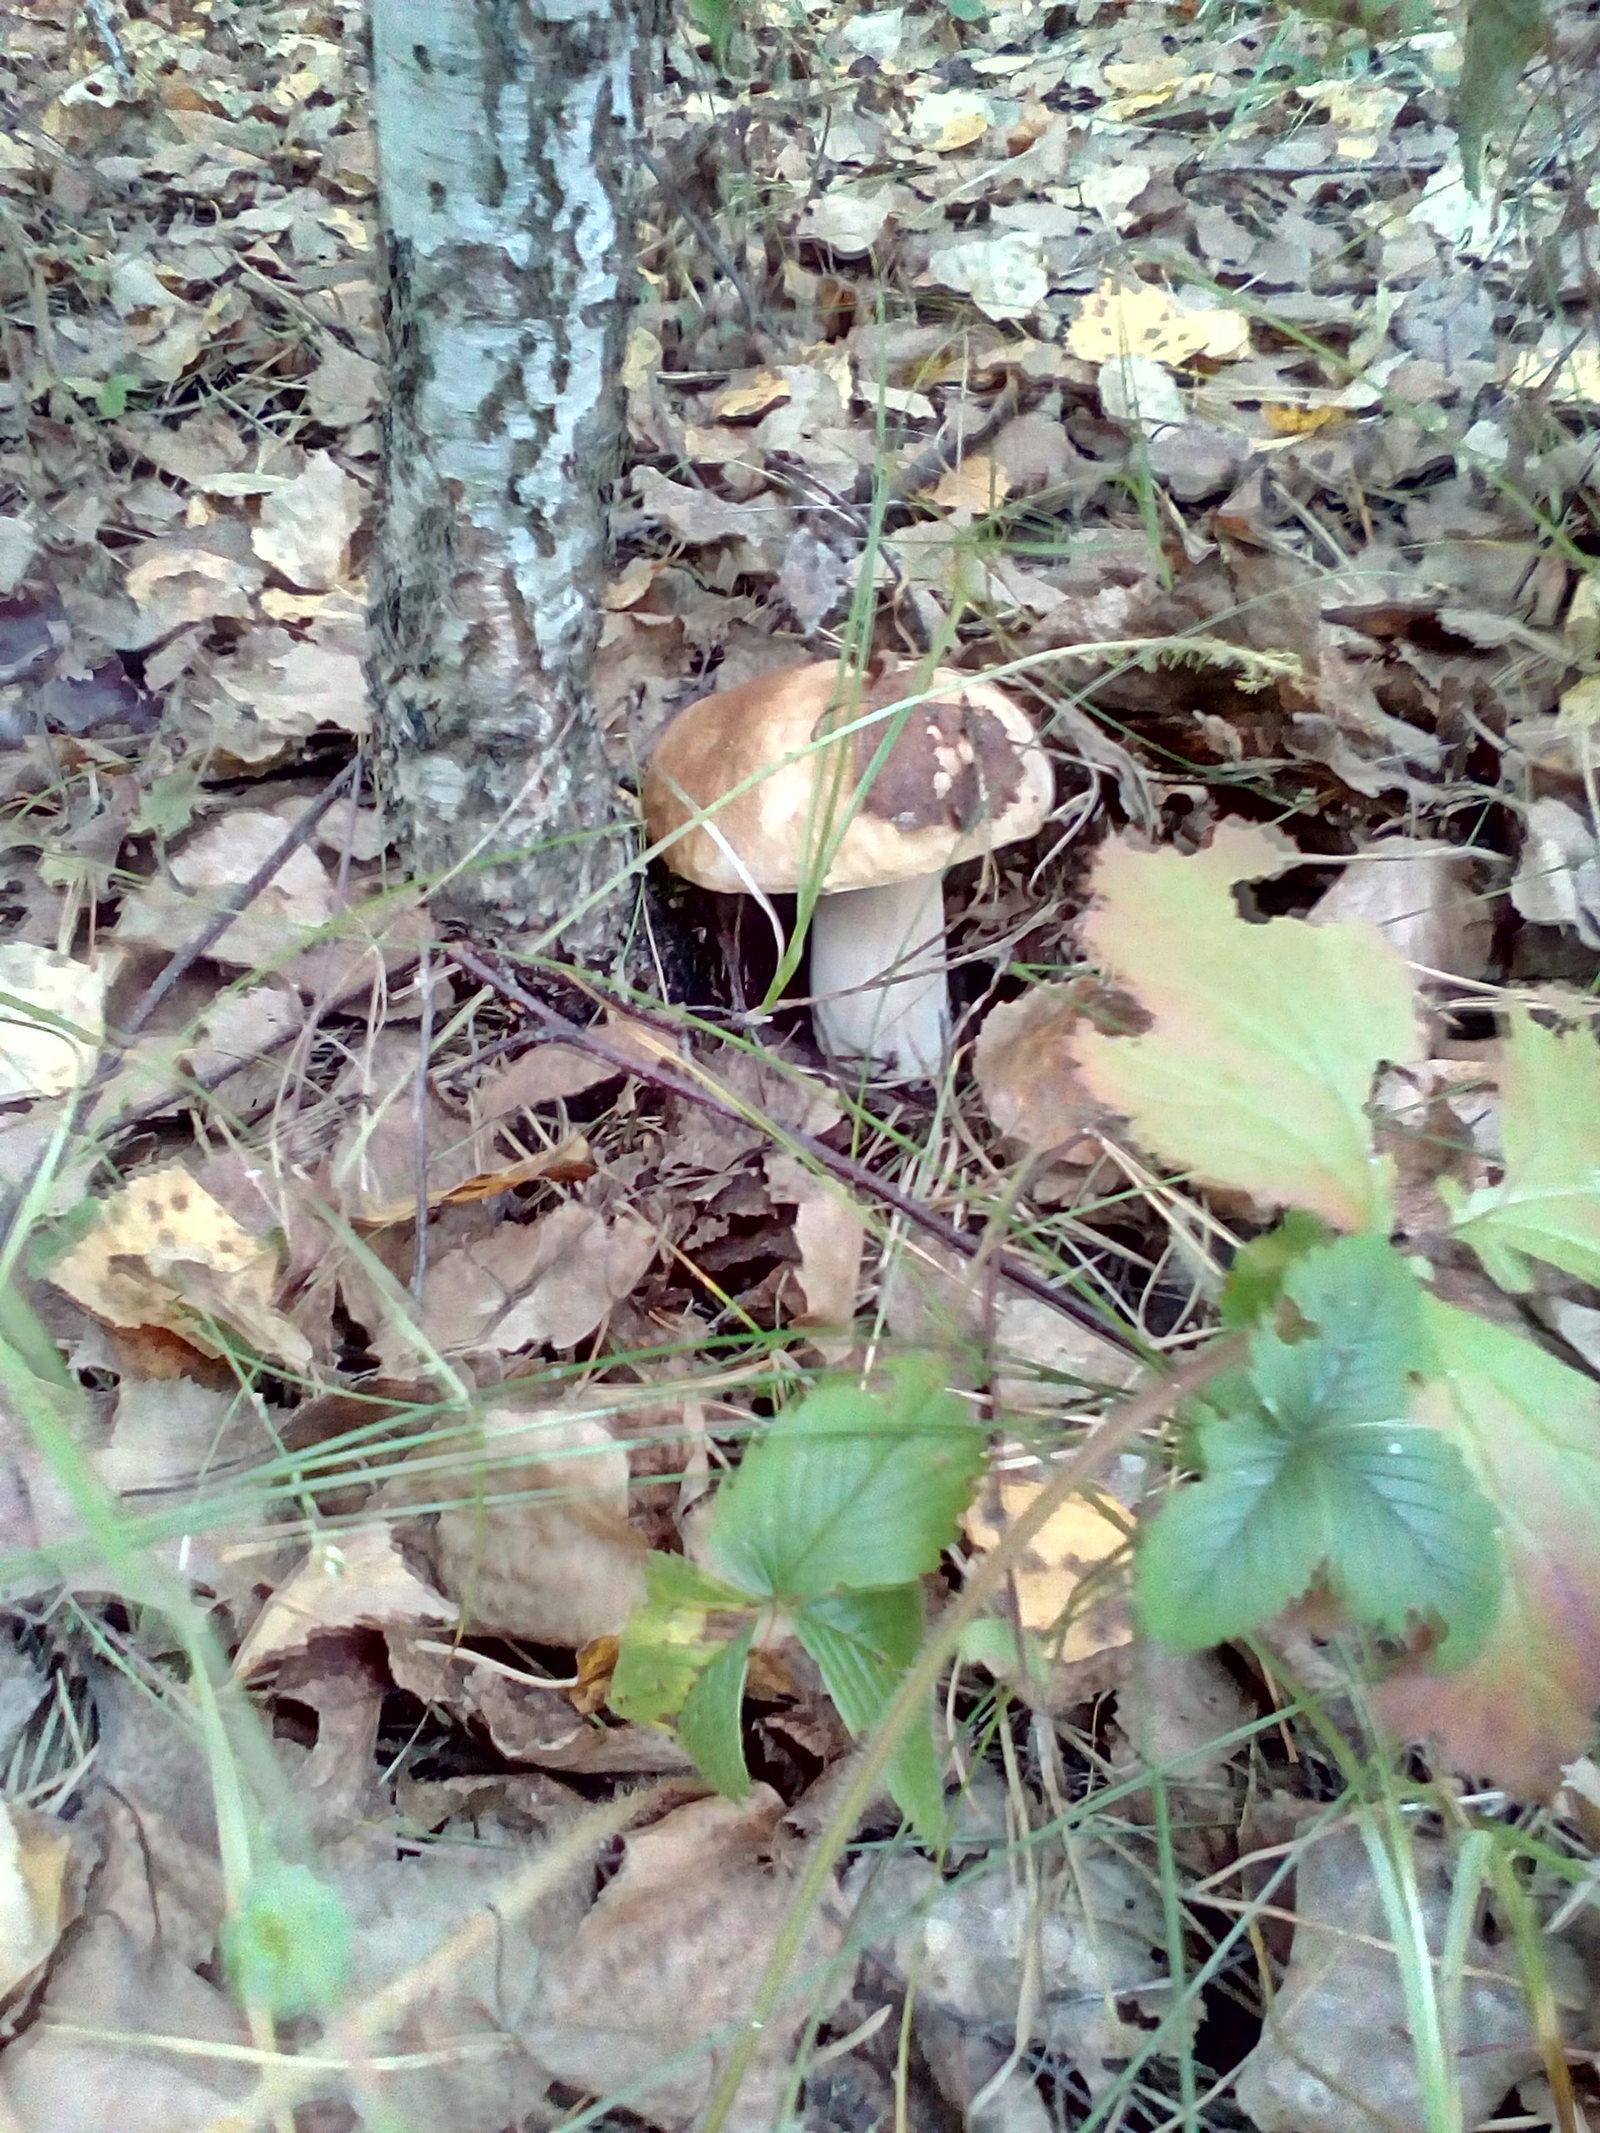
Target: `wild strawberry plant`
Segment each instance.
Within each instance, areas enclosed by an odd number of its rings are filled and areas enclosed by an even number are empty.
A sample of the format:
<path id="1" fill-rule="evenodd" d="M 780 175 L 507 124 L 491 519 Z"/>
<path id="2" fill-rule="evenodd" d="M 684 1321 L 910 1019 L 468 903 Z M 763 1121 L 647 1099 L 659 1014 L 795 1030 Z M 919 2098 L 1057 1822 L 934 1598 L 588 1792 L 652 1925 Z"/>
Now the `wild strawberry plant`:
<path id="1" fill-rule="evenodd" d="M 1076 1035 L 1071 1067 L 1152 1157 L 1283 1219 L 1238 1254 L 1222 1303 L 1223 1326 L 1245 1337 L 1244 1353 L 1179 1420 L 1179 1481 L 1144 1522 L 1135 1557 L 1135 1594 L 1145 1630 L 1172 1645 L 1200 1647 L 1247 1635 L 1311 1593 L 1381 1652 L 1374 1704 L 1398 1737 L 1431 1737 L 1448 1762 L 1524 1793 L 1547 1786 L 1590 1741 L 1600 1690 L 1600 1386 L 1516 1327 L 1502 1298 L 1528 1292 L 1543 1267 L 1600 1287 L 1600 1051 L 1587 1024 L 1558 1033 L 1519 1008 L 1509 1015 L 1499 1080 L 1501 1160 L 1499 1179 L 1468 1192 L 1441 1179 L 1431 1214 L 1413 1186 L 1406 1233 L 1396 1237 L 1394 1162 L 1378 1148 L 1370 1107 L 1379 1069 L 1425 1059 L 1424 1021 L 1409 968 L 1376 930 L 1359 922 L 1247 921 L 1237 888 L 1299 862 L 1294 848 L 1261 832 L 1227 825 L 1193 858 L 1111 842 L 1100 856 L 1083 937 L 1090 957 L 1147 1018 L 1138 1036 Z M 951 1540 L 981 1470 L 981 1437 L 961 1405 L 920 1362 L 903 1366 L 891 1398 L 831 1383 L 765 1425 L 713 1505 L 707 1542 L 714 1575 L 671 1555 L 651 1558 L 647 1600 L 624 1636 L 612 1703 L 627 1716 L 676 1723 L 685 1745 L 719 1786 L 745 1784 L 738 1715 L 752 1643 L 765 1626 L 788 1623 L 813 1655 L 846 1723 L 859 1732 L 879 1716 L 923 1635 L 919 1582 Z M 895 1797 L 925 1836 L 940 1820 L 937 1762 L 928 1728 L 899 1747 Z"/>

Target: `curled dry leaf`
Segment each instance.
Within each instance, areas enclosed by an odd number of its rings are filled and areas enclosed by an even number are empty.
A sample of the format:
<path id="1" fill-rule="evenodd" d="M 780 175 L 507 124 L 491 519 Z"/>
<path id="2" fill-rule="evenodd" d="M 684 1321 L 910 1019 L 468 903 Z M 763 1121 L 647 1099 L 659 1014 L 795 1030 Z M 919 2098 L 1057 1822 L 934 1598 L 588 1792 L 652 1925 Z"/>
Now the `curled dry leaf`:
<path id="1" fill-rule="evenodd" d="M 500 1119 L 574 1096 L 619 1078 L 625 1069 L 568 1044 L 549 1042 L 536 1045 L 498 1073 L 486 1077 L 477 1091 L 478 1114 L 486 1119 Z M 636 1057 L 641 1065 L 653 1065 L 676 1057 L 672 1045 L 645 1024 L 609 1009 L 597 1025 L 596 1034 L 622 1055 Z"/>
<path id="2" fill-rule="evenodd" d="M 473 1631 L 520 1636 L 538 1644 L 576 1649 L 603 1635 L 620 1633 L 635 1604 L 643 1599 L 645 1543 L 629 1524 L 629 1470 L 626 1450 L 614 1440 L 602 1418 L 576 1407 L 512 1405 L 508 1401 L 489 1413 L 467 1459 L 459 1454 L 442 1471 L 439 1453 L 421 1454 L 429 1472 L 406 1480 L 390 1499 L 449 1503 L 418 1543 L 430 1557 L 440 1590 L 457 1602 Z"/>
<path id="3" fill-rule="evenodd" d="M 253 1237 L 182 1168 L 175 1165 L 141 1176 L 102 1204 L 98 1224 L 51 1269 L 52 1283 L 113 1327 L 165 1327 L 210 1357 L 225 1353 L 216 1329 L 234 1335 L 252 1350 L 293 1370 L 309 1369 L 313 1354 L 306 1338 L 272 1303 L 280 1263 L 273 1249 Z"/>
<path id="4" fill-rule="evenodd" d="M 757 1783 L 743 1802 L 717 1798 L 692 1802 L 627 1840 L 625 1861 L 549 1971 L 537 2018 L 526 2033 L 529 2048 L 554 2077 L 590 2094 L 615 2096 L 641 2118 L 672 2130 L 691 2127 L 710 2096 L 723 2054 L 742 2031 L 793 1893 L 790 1874 L 770 1855 L 784 1803 L 770 1787 Z M 765 2030 L 727 2127 L 731 2133 L 766 2133 L 776 2116 L 794 2040 L 804 2022 L 847 1989 L 853 1962 L 833 1967 L 840 1935 L 824 1918 L 825 1904 L 814 1916 L 790 1969 L 794 1988 Z"/>
<path id="5" fill-rule="evenodd" d="M 376 1521 L 314 1542 L 299 1566 L 267 1601 L 236 1654 L 235 1671 L 242 1679 L 303 1648 L 318 1632 L 357 1627 L 385 1629 L 392 1625 L 454 1623 L 458 1610 L 408 1568 L 389 1525 Z"/>

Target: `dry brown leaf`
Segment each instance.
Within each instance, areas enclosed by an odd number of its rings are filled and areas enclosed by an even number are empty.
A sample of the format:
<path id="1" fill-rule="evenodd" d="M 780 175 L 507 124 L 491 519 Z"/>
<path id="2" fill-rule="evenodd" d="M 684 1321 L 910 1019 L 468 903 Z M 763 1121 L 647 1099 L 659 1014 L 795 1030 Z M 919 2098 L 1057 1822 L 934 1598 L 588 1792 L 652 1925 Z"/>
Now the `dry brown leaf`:
<path id="1" fill-rule="evenodd" d="M 1492 909 L 1489 899 L 1475 890 L 1472 875 L 1475 854 L 1468 848 L 1401 836 L 1380 839 L 1358 854 L 1307 915 L 1314 924 L 1354 918 L 1372 923 L 1409 962 L 1454 978 L 1483 978 L 1489 966 L 1492 932 Z"/>
<path id="2" fill-rule="evenodd" d="M 550 1966 L 537 2018 L 525 2032 L 529 2048 L 553 2076 L 587 2093 L 625 2092 L 629 2110 L 666 2128 L 687 2129 L 705 2106 L 730 2041 L 740 2034 L 792 1897 L 791 1875 L 768 1858 L 784 1803 L 770 1787 L 757 1783 L 746 1800 L 707 1799 L 679 1808 L 649 1829 L 627 1837 L 624 1865 L 602 1892 L 561 1957 Z M 768 2133 L 784 2085 L 792 2043 L 803 2021 L 830 2005 L 825 1966 L 840 1942 L 823 1905 L 816 1913 L 791 1968 L 807 1984 L 766 2025 L 735 2108 L 724 2122 L 732 2133 Z M 847 1989 L 849 1977 L 833 1972 L 833 1993 Z"/>
<path id="3" fill-rule="evenodd" d="M 1436 2122 L 1411 2028 L 1411 1996 L 1392 1948 L 1395 1930 L 1359 1830 L 1346 1824 L 1305 1845 L 1297 1864 L 1293 1952 L 1265 2033 L 1237 2073 L 1237 2100 L 1261 2133 L 1424 2133 Z M 1506 1934 L 1491 1942 L 1475 1929 L 1469 1937 L 1460 1971 L 1460 2035 L 1471 2047 L 1451 2054 L 1456 2100 L 1463 2125 L 1480 2125 L 1518 2081 L 1544 2064 Z M 1452 1911 L 1452 1848 L 1414 1831 L 1409 1846 L 1430 1953 L 1438 1960 Z M 1589 2004 L 1590 1992 L 1573 1950 L 1547 1938 L 1543 1946 L 1563 2027 L 1576 2028 L 1575 2014 Z"/>
<path id="4" fill-rule="evenodd" d="M 711 411 L 717 420 L 725 422 L 749 421 L 759 418 L 790 399 L 792 391 L 791 381 L 781 371 L 764 368 L 743 381 L 731 384 L 714 397 Z"/>
<path id="5" fill-rule="evenodd" d="M 251 541 L 257 555 L 301 590 L 328 591 L 346 577 L 350 543 L 367 505 L 367 491 L 322 450 L 308 456 L 304 471 L 264 499 Z"/>
<path id="6" fill-rule="evenodd" d="M 68 1915 L 67 1873 L 72 1859 L 72 1830 L 53 1816 L 14 1803 L 0 1802 L 0 1997 L 7 1999 L 50 1958 Z"/>
<path id="7" fill-rule="evenodd" d="M 478 1172 L 454 1185 L 430 1185 L 426 1200 L 430 1208 L 481 1203 L 528 1183 L 546 1179 L 573 1183 L 592 1177 L 595 1167 L 585 1137 L 574 1133 L 558 1145 L 490 1171 Z M 418 1202 L 415 1195 L 365 1207 L 358 1218 L 364 1226 L 384 1227 L 415 1217 Z"/>
<path id="8" fill-rule="evenodd" d="M 957 521 L 966 522 L 995 510 L 1010 491 L 1010 478 L 998 461 L 985 452 L 974 452 L 946 471 L 926 494 L 930 501 L 947 511 Z"/>
<path id="9" fill-rule="evenodd" d="M 497 1119 L 576 1095 L 619 1077 L 626 1070 L 574 1047 L 554 1041 L 536 1045 L 506 1068 L 485 1078 L 477 1093 L 478 1112 L 486 1119 Z M 595 1035 L 625 1057 L 637 1057 L 641 1065 L 653 1065 L 676 1056 L 670 1043 L 647 1025 L 609 1009 L 596 1027 Z"/>
<path id="10" fill-rule="evenodd" d="M 313 1542 L 301 1564 L 268 1600 L 235 1655 L 234 1669 L 242 1679 L 304 1648 L 320 1632 L 357 1627 L 385 1629 L 392 1625 L 455 1623 L 458 1610 L 409 1570 L 389 1525 L 374 1521 Z"/>
<path id="11" fill-rule="evenodd" d="M 123 899 L 115 930 L 118 940 L 170 950 L 184 946 L 284 843 L 285 825 L 274 815 L 261 810 L 239 809 L 195 836 L 170 862 L 171 881 L 157 877 Z M 318 855 L 303 847 L 291 853 L 246 911 L 234 919 L 208 951 L 211 959 L 243 967 L 274 966 L 333 917 L 336 907 L 334 884 Z"/>
<path id="12" fill-rule="evenodd" d="M 580 1647 L 605 1634 L 620 1633 L 634 1605 L 643 1598 L 644 1542 L 628 1523 L 629 1475 L 627 1455 L 600 1417 L 577 1407 L 528 1407 L 535 1394 L 492 1408 L 473 1447 L 471 1468 L 458 1458 L 451 1473 L 439 1473 L 436 1453 L 428 1477 L 403 1482 L 405 1501 L 454 1499 L 422 1540 L 442 1591 L 457 1602 L 473 1631 L 523 1637 L 537 1644 Z"/>
<path id="13" fill-rule="evenodd" d="M 1032 986 L 1015 1000 L 998 1005 L 985 1017 L 973 1052 L 974 1077 L 991 1120 L 1007 1137 L 1034 1153 L 1075 1146 L 1110 1115 L 1088 1090 L 1070 1053 L 1070 1043 L 1092 1001 L 1105 995 L 1077 980 L 1069 984 Z"/>
<path id="14" fill-rule="evenodd" d="M 53 1283 L 95 1315 L 118 1327 L 165 1327 L 211 1357 L 226 1352 L 207 1322 L 235 1335 L 251 1349 L 294 1370 L 308 1370 L 313 1356 L 308 1340 L 272 1303 L 280 1263 L 274 1250 L 254 1238 L 179 1165 L 141 1176 L 102 1204 L 98 1222 L 51 1270 Z"/>
<path id="15" fill-rule="evenodd" d="M 352 1221 L 383 1226 L 415 1215 L 420 1183 L 430 1205 L 438 1204 L 451 1189 L 488 1174 L 487 1151 L 475 1130 L 446 1107 L 421 1069 L 420 1038 L 414 1030 L 379 1029 L 349 1062 L 333 1086 L 344 1119 L 327 1166 L 327 1197 Z M 419 1160 L 426 1166 L 419 1181 Z"/>
<path id="16" fill-rule="evenodd" d="M 797 1158 L 781 1151 L 769 1151 L 765 1159 L 766 1176 L 776 1201 L 795 1206 L 794 1230 L 801 1257 L 797 1276 L 806 1301 L 793 1322 L 802 1326 L 850 1329 L 854 1320 L 867 1227 L 862 1211 L 842 1186 L 823 1179 Z"/>

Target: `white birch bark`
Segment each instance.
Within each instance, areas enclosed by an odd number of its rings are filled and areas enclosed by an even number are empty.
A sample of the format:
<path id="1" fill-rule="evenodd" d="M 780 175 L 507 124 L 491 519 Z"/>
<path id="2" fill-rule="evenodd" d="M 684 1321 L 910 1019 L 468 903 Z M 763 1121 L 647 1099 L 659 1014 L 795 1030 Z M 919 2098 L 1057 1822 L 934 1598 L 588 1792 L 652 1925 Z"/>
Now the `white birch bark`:
<path id="1" fill-rule="evenodd" d="M 374 565 L 372 666 L 382 778 L 418 876 L 448 878 L 435 907 L 504 932 L 567 924 L 566 953 L 605 960 L 619 940 L 627 899 L 617 894 L 585 917 L 572 915 L 629 857 L 624 817 L 586 694 L 604 576 L 606 487 L 617 457 L 626 228 L 620 200 L 648 0 L 373 0 L 374 87 L 392 372 L 386 432 L 386 502 Z"/>

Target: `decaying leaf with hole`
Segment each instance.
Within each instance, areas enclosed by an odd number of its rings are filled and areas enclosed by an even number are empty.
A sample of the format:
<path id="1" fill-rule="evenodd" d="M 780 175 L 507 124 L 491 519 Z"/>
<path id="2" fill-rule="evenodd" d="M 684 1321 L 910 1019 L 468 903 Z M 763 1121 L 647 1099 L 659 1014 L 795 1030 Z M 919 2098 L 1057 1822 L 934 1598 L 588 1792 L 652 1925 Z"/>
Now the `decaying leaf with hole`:
<path id="1" fill-rule="evenodd" d="M 1336 1227 L 1357 1230 L 1384 1222 L 1390 1191 L 1387 1167 L 1374 1154 L 1367 1108 L 1379 1065 L 1410 1063 L 1423 1055 L 1416 1001 L 1405 963 L 1374 927 L 1349 921 L 1317 926 L 1286 918 L 1251 927 L 1237 912 L 1235 884 L 1281 872 L 1300 857 L 1287 840 L 1228 823 L 1192 858 L 1112 840 L 1103 848 L 1094 873 L 1095 906 L 1083 927 L 1084 943 L 1101 968 L 1124 985 L 1152 1021 L 1147 1035 L 1111 1038 L 1089 1030 L 1075 1039 L 1075 1056 L 1090 1091 L 1127 1116 L 1138 1142 L 1207 1183 L 1245 1190 L 1267 1207 L 1290 1205 L 1316 1212 Z"/>
<path id="2" fill-rule="evenodd" d="M 97 1225 L 52 1267 L 50 1280 L 86 1309 L 115 1327 L 157 1326 L 177 1334 L 206 1356 L 221 1356 L 230 1333 L 251 1350 L 294 1371 L 308 1370 L 313 1357 L 309 1341 L 273 1303 L 280 1263 L 275 1249 L 253 1237 L 178 1164 L 139 1177 L 102 1204 Z"/>

